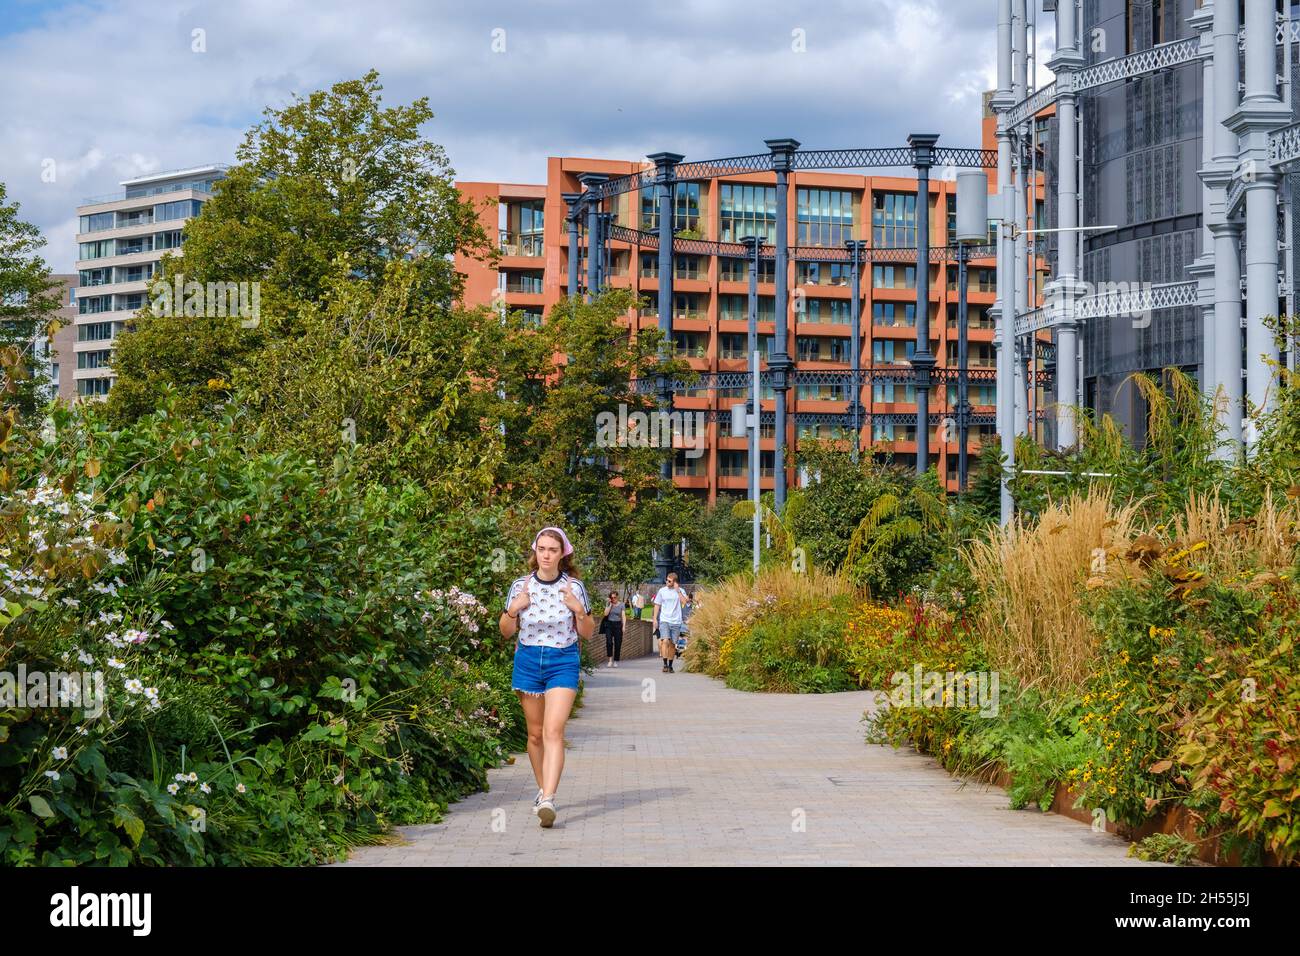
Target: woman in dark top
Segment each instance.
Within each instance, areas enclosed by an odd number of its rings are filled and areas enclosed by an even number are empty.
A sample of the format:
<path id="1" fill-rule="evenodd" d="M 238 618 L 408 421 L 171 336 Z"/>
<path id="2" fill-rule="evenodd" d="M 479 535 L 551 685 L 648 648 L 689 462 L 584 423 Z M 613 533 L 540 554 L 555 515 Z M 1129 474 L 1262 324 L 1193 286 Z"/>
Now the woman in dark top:
<path id="1" fill-rule="evenodd" d="M 620 598 L 618 592 L 610 592 L 603 625 L 606 639 L 607 667 L 617 668 L 620 659 L 624 617 L 626 605 Z"/>

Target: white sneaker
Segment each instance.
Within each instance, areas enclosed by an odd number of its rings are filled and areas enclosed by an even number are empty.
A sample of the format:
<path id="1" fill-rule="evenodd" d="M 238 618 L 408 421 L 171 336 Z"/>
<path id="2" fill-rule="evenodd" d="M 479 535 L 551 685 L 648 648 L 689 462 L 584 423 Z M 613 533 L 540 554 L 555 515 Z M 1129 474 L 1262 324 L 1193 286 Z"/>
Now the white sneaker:
<path id="1" fill-rule="evenodd" d="M 538 812 L 539 806 L 544 795 L 543 791 L 540 787 L 539 789 L 532 806 L 532 812 L 536 815 Z"/>
<path id="2" fill-rule="evenodd" d="M 540 826 L 544 828 L 551 828 L 556 818 L 556 811 L 554 797 L 547 799 L 542 799 L 537 810 Z"/>

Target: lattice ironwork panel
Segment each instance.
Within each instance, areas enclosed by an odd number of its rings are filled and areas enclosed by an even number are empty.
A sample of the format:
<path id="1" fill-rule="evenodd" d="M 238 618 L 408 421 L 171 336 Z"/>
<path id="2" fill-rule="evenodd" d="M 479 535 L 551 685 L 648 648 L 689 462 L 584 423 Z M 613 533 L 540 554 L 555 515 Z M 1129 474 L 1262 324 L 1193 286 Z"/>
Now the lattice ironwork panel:
<path id="1" fill-rule="evenodd" d="M 1075 91 L 1079 92 L 1133 77 L 1152 73 L 1195 60 L 1199 57 L 1200 37 L 1189 37 L 1157 45 L 1149 49 L 1123 57 L 1113 58 L 1082 69 L 1075 76 Z"/>
<path id="2" fill-rule="evenodd" d="M 594 186 L 587 191 L 587 195 L 598 202 L 621 194 L 654 186 L 656 181 L 656 172 L 653 168 L 622 177 L 615 178 Z"/>
<path id="3" fill-rule="evenodd" d="M 1300 159 L 1300 122 L 1282 128 L 1268 135 L 1268 143 L 1270 163 L 1275 166 L 1288 166 Z"/>
<path id="4" fill-rule="evenodd" d="M 910 147 L 903 147 L 814 150 L 800 150 L 793 155 L 792 164 L 793 169 L 814 170 L 840 168 L 871 168 L 912 165 L 912 151 Z"/>
<path id="5" fill-rule="evenodd" d="M 1007 126 L 1013 127 L 1029 121 L 1041 111 L 1055 102 L 1058 88 L 1057 83 L 1053 82 L 1042 87 L 1007 110 Z M 989 165 L 996 166 L 996 149 L 994 152 L 993 162 Z"/>
<path id="6" fill-rule="evenodd" d="M 678 164 L 674 170 L 674 177 L 677 182 L 711 179 L 734 174 L 773 171 L 773 153 L 764 153 L 737 157 Z"/>
<path id="7" fill-rule="evenodd" d="M 982 169 L 997 168 L 997 149 L 990 149 L 951 147 L 937 147 L 934 151 L 935 165 Z"/>

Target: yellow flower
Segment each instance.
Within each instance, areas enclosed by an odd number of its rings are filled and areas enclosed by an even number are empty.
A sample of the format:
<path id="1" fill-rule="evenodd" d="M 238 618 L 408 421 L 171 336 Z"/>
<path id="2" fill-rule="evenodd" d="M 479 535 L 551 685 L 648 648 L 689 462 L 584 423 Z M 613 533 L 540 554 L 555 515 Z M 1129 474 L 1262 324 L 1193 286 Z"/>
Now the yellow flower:
<path id="1" fill-rule="evenodd" d="M 1117 791 L 1117 788 L 1113 785 L 1108 788 L 1108 794 L 1114 795 Z"/>

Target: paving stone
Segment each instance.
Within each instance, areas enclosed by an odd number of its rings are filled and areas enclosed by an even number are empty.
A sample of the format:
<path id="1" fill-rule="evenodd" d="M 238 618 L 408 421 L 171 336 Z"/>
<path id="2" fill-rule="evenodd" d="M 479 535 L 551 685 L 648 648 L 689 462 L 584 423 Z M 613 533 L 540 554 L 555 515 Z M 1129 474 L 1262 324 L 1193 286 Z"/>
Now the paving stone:
<path id="1" fill-rule="evenodd" d="M 1087 824 L 1034 810 L 1011 811 L 1002 789 L 956 781 L 931 759 L 911 751 L 865 744 L 862 715 L 874 702 L 873 692 L 808 695 L 743 693 L 705 676 L 689 673 L 661 674 L 654 658 L 643 658 L 587 677 L 584 708 L 568 723 L 565 765 L 557 795 L 558 820 L 551 830 L 541 828 L 529 809 L 537 788 L 526 755 L 517 755 L 515 764 L 488 771 L 490 790 L 454 803 L 441 823 L 398 828 L 392 843 L 356 849 L 342 866 L 689 865 L 891 866 L 896 865 L 1018 866 L 1151 865 L 1126 857 L 1127 843 L 1111 834 L 1095 834 Z M 505 831 L 492 831 L 493 810 L 505 810 Z M 642 698 L 647 686 L 654 686 L 654 702 Z"/>

